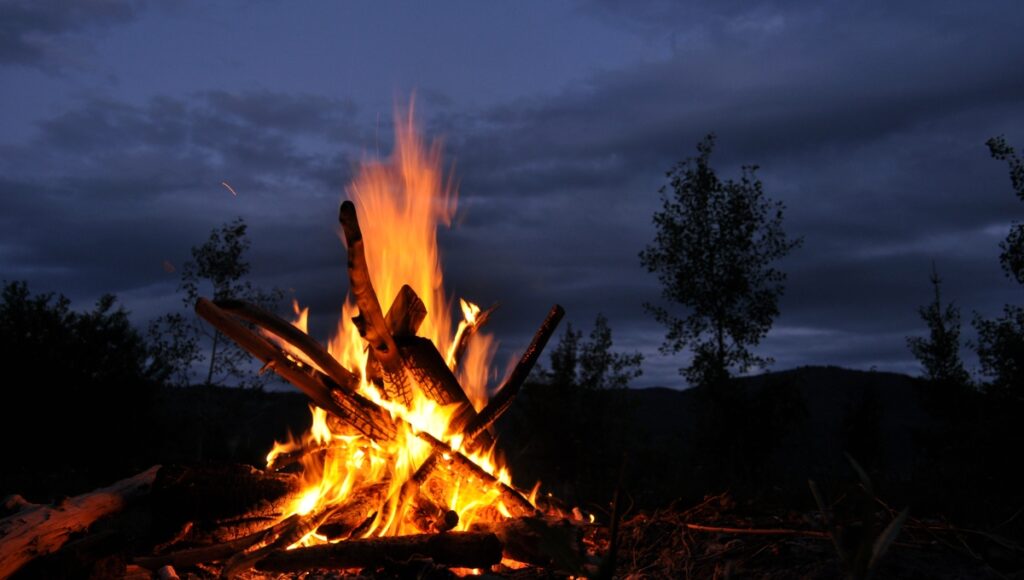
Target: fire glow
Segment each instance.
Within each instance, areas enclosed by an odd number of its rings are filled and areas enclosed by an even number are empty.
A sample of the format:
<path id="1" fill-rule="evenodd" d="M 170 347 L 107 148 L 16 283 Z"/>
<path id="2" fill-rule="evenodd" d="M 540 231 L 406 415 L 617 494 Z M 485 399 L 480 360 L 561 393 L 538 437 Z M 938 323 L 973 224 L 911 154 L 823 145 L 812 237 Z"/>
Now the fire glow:
<path id="1" fill-rule="evenodd" d="M 378 442 L 341 422 L 331 422 L 326 411 L 312 405 L 312 427 L 303 437 L 275 445 L 266 458 L 271 467 L 287 456 L 298 456 L 301 463 L 302 490 L 282 516 L 322 514 L 337 506 L 354 504 L 363 523 L 332 538 L 313 529 L 291 547 L 359 537 L 398 535 L 468 529 L 475 523 L 499 521 L 513 515 L 503 499 L 501 486 L 511 486 L 511 477 L 495 452 L 493 443 L 464 450 L 463 434 L 454 426 L 460 403 L 440 404 L 413 379 L 408 402 L 386 395 L 358 322 L 364 316 L 351 293 L 344 305 L 335 335 L 327 345 L 331 356 L 360 377 L 357 392 L 400 420 L 396 438 Z M 477 412 L 487 404 L 487 383 L 497 345 L 492 336 L 479 330 L 491 311 L 460 299 L 463 318 L 455 328 L 449 315 L 455 302 L 445 294 L 436 232 L 439 225 L 450 226 L 458 198 L 450 176 L 444 174 L 439 144 L 426 145 L 415 130 L 412 111 L 396 125 L 396 147 L 390 160 L 363 162 L 347 192 L 357 214 L 366 250 L 365 259 L 382 311 L 388 312 L 406 284 L 419 297 L 426 312 L 414 334 L 429 339 Z M 499 483 L 455 475 L 447 466 L 459 452 Z M 409 494 L 409 483 L 426 462 L 440 462 L 439 476 L 415 482 L 423 487 Z M 284 341 L 276 341 L 294 362 L 316 368 L 316 364 Z M 309 313 L 296 302 L 294 326 L 306 334 Z M 452 453 L 439 453 L 422 434 L 443 442 Z M 536 485 L 527 500 L 536 507 Z"/>

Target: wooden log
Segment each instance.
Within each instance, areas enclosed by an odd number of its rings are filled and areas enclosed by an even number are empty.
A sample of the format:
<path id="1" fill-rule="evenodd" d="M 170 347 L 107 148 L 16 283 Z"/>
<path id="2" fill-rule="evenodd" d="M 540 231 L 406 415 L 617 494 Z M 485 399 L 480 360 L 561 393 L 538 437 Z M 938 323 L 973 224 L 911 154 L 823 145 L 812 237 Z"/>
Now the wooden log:
<path id="1" fill-rule="evenodd" d="M 385 316 L 386 323 L 396 339 L 406 338 L 415 336 L 427 313 L 425 306 L 422 301 L 408 285 L 403 285 Z M 371 349 L 366 370 L 368 381 L 378 386 L 386 395 L 388 390 L 385 386 L 381 365 L 376 359 Z M 393 376 L 389 378 L 393 382 L 397 378 Z"/>
<path id="2" fill-rule="evenodd" d="M 453 373 L 457 370 L 468 347 L 470 341 L 473 335 L 486 325 L 494 311 L 498 308 L 497 303 L 489 308 L 478 313 L 473 323 L 466 326 L 463 331 L 459 334 L 458 339 L 455 344 L 450 358 L 447 362 Z"/>
<path id="3" fill-rule="evenodd" d="M 389 485 L 387 481 L 364 486 L 353 491 L 348 500 L 328 517 L 324 524 L 319 527 L 318 532 L 332 541 L 347 538 L 377 512 L 384 503 Z"/>
<path id="4" fill-rule="evenodd" d="M 386 314 L 385 319 L 388 328 L 394 338 L 415 336 L 427 313 L 424 304 L 409 285 L 403 285 Z"/>
<path id="5" fill-rule="evenodd" d="M 450 422 L 449 432 L 457 433 L 476 419 L 477 413 L 465 392 L 442 356 L 430 340 L 418 336 L 396 340 L 400 352 L 404 369 L 412 383 L 416 385 L 430 398 L 441 406 L 455 404 L 459 405 Z M 494 441 L 488 437 L 487 445 Z"/>
<path id="6" fill-rule="evenodd" d="M 353 202 L 347 200 L 341 204 L 339 211 L 339 221 L 343 230 L 348 253 L 347 266 L 350 282 L 350 288 L 360 312 L 360 316 L 354 321 L 359 329 L 361 335 L 367 340 L 374 357 L 387 373 L 397 371 L 399 367 L 399 355 L 391 331 L 388 327 L 377 296 L 373 287 L 365 255 L 361 231 Z"/>
<path id="7" fill-rule="evenodd" d="M 173 553 L 156 556 L 139 557 L 134 560 L 135 564 L 151 570 L 156 570 L 164 566 L 171 566 L 184 567 L 204 563 L 223 561 L 242 551 L 260 543 L 264 543 L 279 536 L 282 532 L 292 526 L 300 516 L 294 515 L 267 528 L 243 537 L 217 544 L 177 551 Z"/>
<path id="8" fill-rule="evenodd" d="M 175 535 L 164 547 L 218 544 L 246 536 L 269 527 L 282 518 L 301 490 L 301 479 L 295 474 L 267 472 L 247 465 L 229 464 L 192 466 L 166 466 L 159 473 L 152 488 L 154 531 L 157 536 Z"/>
<path id="9" fill-rule="evenodd" d="M 390 423 L 386 412 L 357 393 L 351 392 L 317 369 L 306 366 L 301 367 L 287 358 L 281 349 L 242 325 L 212 302 L 201 297 L 196 304 L 196 312 L 215 327 L 304 393 L 318 406 L 351 425 L 365 436 L 378 441 L 385 441 L 394 438 L 394 426 Z M 347 392 L 347 397 L 336 397 L 335 392 Z"/>
<path id="10" fill-rule="evenodd" d="M 0 520 L 0 579 L 8 577 L 34 558 L 54 552 L 66 543 L 72 535 L 86 530 L 98 520 L 122 510 L 131 500 L 148 492 L 161 466 L 154 466 L 146 471 L 103 488 L 71 498 L 55 506 L 43 505 L 25 505 L 16 513 Z"/>
<path id="11" fill-rule="evenodd" d="M 480 480 L 480 486 L 493 486 L 499 494 L 502 501 L 509 512 L 514 516 L 525 516 L 534 515 L 537 510 L 519 491 L 500 481 L 461 453 L 452 451 L 445 445 L 427 433 L 417 433 L 419 438 L 431 444 L 434 452 L 441 456 L 437 461 L 437 466 L 433 469 L 445 469 L 450 471 L 454 477 L 472 480 L 474 478 Z"/>
<path id="12" fill-rule="evenodd" d="M 449 532 L 447 533 L 359 539 L 325 545 L 297 549 L 270 554 L 256 565 L 257 570 L 276 572 L 291 572 L 315 569 L 344 569 L 378 565 L 391 561 L 405 561 L 415 558 L 428 558 L 437 564 L 453 567 L 478 568 L 487 568 L 501 561 L 502 545 L 493 533 L 465 532 Z"/>
<path id="13" fill-rule="evenodd" d="M 235 578 L 241 573 L 248 570 L 269 555 L 287 548 L 298 542 L 321 526 L 336 508 L 326 507 L 315 512 L 289 519 L 293 520 L 291 525 L 284 527 L 278 536 L 267 542 L 234 555 L 226 561 L 221 573 L 222 578 Z"/>
<path id="14" fill-rule="evenodd" d="M 359 385 L 359 377 L 344 367 L 319 343 L 307 334 L 281 318 L 254 305 L 240 300 L 216 300 L 215 304 L 224 311 L 258 326 L 286 342 L 299 351 L 322 372 L 329 376 L 340 385 L 351 390 L 357 389 Z"/>
<path id="15" fill-rule="evenodd" d="M 554 305 L 551 309 L 531 342 L 503 386 L 480 412 L 477 417 L 470 422 L 463 431 L 466 443 L 476 441 L 510 406 L 538 360 L 540 355 L 564 314 L 564 309 L 558 305 Z"/>
<path id="16" fill-rule="evenodd" d="M 370 439 L 379 442 L 393 441 L 397 435 L 397 424 L 389 413 L 362 395 L 343 390 L 337 389 L 330 392 L 336 407 L 345 411 L 340 415 L 329 409 L 328 423 L 334 431 L 338 431 L 340 426 L 335 424 L 330 417 L 335 416 L 345 424 L 354 427 Z"/>
<path id="17" fill-rule="evenodd" d="M 329 377 L 312 368 L 300 368 L 286 358 L 278 348 L 234 320 L 209 300 L 200 297 L 195 310 L 204 318 L 255 356 L 270 365 L 283 377 L 305 393 L 321 408 L 354 427 L 373 441 L 393 441 L 399 425 L 415 432 L 402 418 L 395 418 L 375 403 L 357 393 L 342 388 Z M 416 435 L 431 445 L 432 451 L 449 455 L 451 463 L 464 474 L 478 477 L 482 482 L 496 485 L 510 510 L 516 510 L 521 515 L 534 512 L 534 507 L 517 491 L 502 483 L 465 457 L 428 433 L 421 432 Z"/>
<path id="18" fill-rule="evenodd" d="M 582 542 L 583 529 L 567 520 L 538 517 L 522 517 L 493 522 L 474 523 L 470 527 L 471 531 L 494 533 L 502 543 L 504 557 L 524 563 L 545 567 L 567 567 L 575 570 L 583 563 L 585 552 Z"/>

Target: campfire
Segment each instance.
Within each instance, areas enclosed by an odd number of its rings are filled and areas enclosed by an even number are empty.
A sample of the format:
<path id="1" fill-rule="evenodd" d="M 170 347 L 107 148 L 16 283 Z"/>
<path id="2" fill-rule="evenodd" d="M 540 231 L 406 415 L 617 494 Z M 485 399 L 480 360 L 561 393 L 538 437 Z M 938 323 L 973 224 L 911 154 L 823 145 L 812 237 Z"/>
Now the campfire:
<path id="1" fill-rule="evenodd" d="M 157 498 L 212 494 L 228 480 L 263 486 L 261 501 L 227 517 L 211 517 L 200 527 L 190 520 L 180 534 L 133 561 L 139 572 L 188 567 L 231 578 L 247 573 L 361 569 L 394 562 L 425 561 L 466 574 L 553 564 L 543 545 L 556 532 L 578 548 L 579 524 L 594 521 L 577 510 L 564 510 L 548 498 L 538 496 L 539 482 L 528 490 L 515 487 L 496 444 L 492 425 L 509 409 L 563 315 L 562 307 L 554 306 L 493 397 L 486 396 L 497 342 L 482 329 L 494 312 L 461 299 L 462 320 L 455 325 L 449 315 L 454 304 L 443 288 L 436 229 L 452 220 L 458 197 L 443 172 L 438 146 L 425 147 L 409 116 L 396 130 L 396 149 L 390 161 L 364 163 L 340 207 L 339 220 L 347 253 L 349 292 L 335 335 L 325 347 L 307 333 L 308 310 L 293 303 L 296 319 L 290 322 L 244 301 L 199 299 L 196 313 L 263 363 L 262 372 L 275 372 L 311 399 L 312 426 L 307 433 L 273 445 L 263 472 L 232 472 L 166 467 L 122 488 L 93 492 L 121 497 L 151 485 Z"/>

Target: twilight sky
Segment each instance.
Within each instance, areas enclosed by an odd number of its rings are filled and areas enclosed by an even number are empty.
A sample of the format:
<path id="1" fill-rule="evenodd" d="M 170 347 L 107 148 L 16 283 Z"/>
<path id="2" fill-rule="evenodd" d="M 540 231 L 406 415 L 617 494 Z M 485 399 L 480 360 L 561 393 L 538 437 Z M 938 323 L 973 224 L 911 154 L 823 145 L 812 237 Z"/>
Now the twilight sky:
<path id="1" fill-rule="evenodd" d="M 755 4 L 741 1 L 393 2 L 308 1 L 304 3 L 93 0 L 0 0 L 0 278 L 28 280 L 32 291 L 60 291 L 86 309 L 103 292 L 115 292 L 140 323 L 180 306 L 176 278 L 162 264 L 180 264 L 211 229 L 239 215 L 249 221 L 255 281 L 288 289 L 313 311 L 313 334 L 324 339 L 345 295 L 344 250 L 336 232 L 337 206 L 359 158 L 390 152 L 392 111 L 415 91 L 419 121 L 431 138 L 439 136 L 461 182 L 458 227 L 441 233 L 447 289 L 481 304 L 503 303 L 490 327 L 502 344 L 498 366 L 526 344 L 552 302 L 565 305 L 571 323 L 588 331 L 598 311 L 608 315 L 617 346 L 647 355 L 640 386 L 683 386 L 675 370 L 687 361 L 657 354 L 663 331 L 640 306 L 659 297 L 656 279 L 642 270 L 636 254 L 651 240 L 664 172 L 711 130 L 719 136 L 713 163 L 724 176 L 736 176 L 741 164 L 758 164 L 767 194 L 787 204 L 785 229 L 805 245 L 780 265 L 790 275 L 780 317 L 759 352 L 775 357 L 775 370 L 813 363 L 917 373 L 904 338 L 925 331 L 915 309 L 930 299 L 929 270 L 933 259 L 967 324 L 975 311 L 989 317 L 1021 293 L 999 270 L 997 245 L 1024 210 L 1012 193 L 1005 164 L 990 159 L 983 142 L 998 133 L 1024 150 L 1024 5 L 1017 0 L 874 3 L 795 0 Z M 238 191 L 236 198 L 219 184 L 224 179 Z"/>

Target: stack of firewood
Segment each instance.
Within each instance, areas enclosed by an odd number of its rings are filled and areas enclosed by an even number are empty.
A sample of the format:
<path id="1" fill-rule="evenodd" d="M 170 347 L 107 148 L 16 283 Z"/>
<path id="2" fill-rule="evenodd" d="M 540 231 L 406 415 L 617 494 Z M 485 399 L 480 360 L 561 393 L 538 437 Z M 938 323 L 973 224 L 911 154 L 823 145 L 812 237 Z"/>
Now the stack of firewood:
<path id="1" fill-rule="evenodd" d="M 153 469 L 115 485 L 75 499 L 61 507 L 7 505 L 12 514 L 0 522 L 0 578 L 5 577 L 36 556 L 52 552 L 98 519 L 120 510 L 128 500 L 152 487 L 153 510 L 179 520 L 172 536 L 133 561 L 140 570 L 204 569 L 229 578 L 251 570 L 271 572 L 374 567 L 389 562 L 428 561 L 435 565 L 459 568 L 488 569 L 506 559 L 538 566 L 558 565 L 567 552 L 581 556 L 578 527 L 535 506 L 518 490 L 502 482 L 468 458 L 467 453 L 493 446 L 492 425 L 509 408 L 563 314 L 561 307 L 554 306 L 501 389 L 479 412 L 473 407 L 450 366 L 429 340 L 415 335 L 427 312 L 412 288 L 404 285 L 385 315 L 371 283 L 354 204 L 345 201 L 339 212 L 347 246 L 350 289 L 360 313 L 354 321 L 369 350 L 368 376 L 385 398 L 408 406 L 417 388 L 440 405 L 457 405 L 447 433 L 461 435 L 460 451 L 423 430 L 415 433 L 432 451 L 406 481 L 369 484 L 354 490 L 343 503 L 286 518 L 282 510 L 300 490 L 296 475 L 275 471 L 320 449 L 300 449 L 277 457 L 266 471 L 238 469 L 217 471 L 177 468 Z M 289 323 L 246 302 L 199 300 L 195 308 L 199 315 L 309 397 L 314 404 L 328 413 L 328 422 L 379 443 L 393 442 L 400 431 L 415 432 L 402 420 L 359 392 L 360 377 L 340 364 L 320 344 Z M 478 486 L 497 493 L 511 517 L 496 517 L 467 531 L 453 532 L 460 515 L 446 509 L 442 491 L 454 484 Z M 421 534 L 392 537 L 362 537 L 375 514 L 394 501 L 411 508 Z M 456 365 L 471 335 L 487 318 L 487 311 L 465 330 L 453 352 Z M 287 549 L 313 531 L 335 543 Z M 251 496 L 254 501 L 237 506 L 239 498 Z M 258 490 L 251 495 L 237 490 Z"/>

